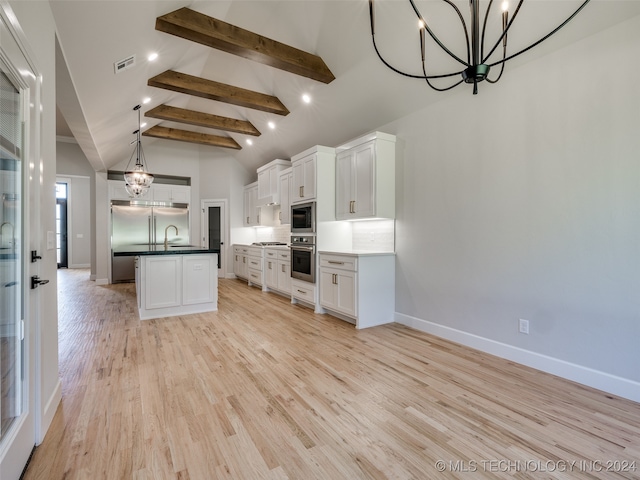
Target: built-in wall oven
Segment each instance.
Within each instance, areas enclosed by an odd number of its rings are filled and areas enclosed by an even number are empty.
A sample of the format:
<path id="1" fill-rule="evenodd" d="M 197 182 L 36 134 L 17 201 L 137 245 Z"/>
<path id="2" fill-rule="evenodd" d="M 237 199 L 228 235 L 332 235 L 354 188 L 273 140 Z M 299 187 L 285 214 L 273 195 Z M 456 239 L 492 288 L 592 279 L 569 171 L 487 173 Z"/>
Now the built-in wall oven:
<path id="1" fill-rule="evenodd" d="M 291 206 L 291 233 L 295 235 L 300 234 L 312 234 L 316 232 L 316 202 L 307 202 L 309 203 L 296 204 Z"/>
<path id="2" fill-rule="evenodd" d="M 291 254 L 291 277 L 312 283 L 315 283 L 316 254 L 315 235 L 297 235 L 291 237 L 291 242 L 290 246 Z"/>

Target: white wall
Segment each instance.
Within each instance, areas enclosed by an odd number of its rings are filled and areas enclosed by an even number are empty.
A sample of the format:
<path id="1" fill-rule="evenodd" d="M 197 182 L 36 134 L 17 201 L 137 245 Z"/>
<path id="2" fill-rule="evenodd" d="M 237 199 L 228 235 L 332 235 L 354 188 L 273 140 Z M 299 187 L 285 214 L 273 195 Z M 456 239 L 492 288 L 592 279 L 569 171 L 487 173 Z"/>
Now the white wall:
<path id="1" fill-rule="evenodd" d="M 28 232 L 28 236 L 40 246 L 38 250 L 43 258 L 37 267 L 41 278 L 49 279 L 50 283 L 38 291 L 38 303 L 41 314 L 40 323 L 40 335 L 36 343 L 39 347 L 38 368 L 41 373 L 39 385 L 39 402 L 36 416 L 37 442 L 40 443 L 53 417 L 61 396 L 58 367 L 56 249 L 46 250 L 46 231 L 55 231 L 55 187 L 56 165 L 55 120 L 55 26 L 48 2 L 32 2 L 10 1 L 9 4 L 13 10 L 28 42 L 26 46 L 42 78 L 41 97 L 42 102 L 41 123 L 41 165 L 34 165 L 34 174 L 40 176 L 40 207 L 32 206 L 32 214 L 40 214 L 41 232 Z"/>
<path id="2" fill-rule="evenodd" d="M 460 86 L 460 94 L 380 129 L 397 134 L 404 150 L 397 167 L 397 256 L 396 305 L 399 321 L 465 342 L 640 401 L 640 318 L 640 210 L 640 139 L 639 132 L 640 98 L 637 85 L 640 69 L 635 59 L 640 51 L 640 16 L 625 23 L 506 73 L 497 85 L 481 84 L 478 96 Z M 518 334 L 518 319 L 530 320 L 530 335 Z"/>
<path id="3" fill-rule="evenodd" d="M 230 155 L 220 154 L 217 150 L 201 148 L 200 175 L 199 182 L 201 199 L 229 199 L 229 213 L 228 211 L 230 230 L 229 247 L 234 243 L 245 243 L 250 240 L 254 242 L 255 232 L 254 228 L 247 228 L 242 226 L 243 212 L 243 186 L 255 180 L 256 173 L 248 171 Z M 227 248 L 226 276 L 233 276 L 233 255 L 232 248 Z"/>

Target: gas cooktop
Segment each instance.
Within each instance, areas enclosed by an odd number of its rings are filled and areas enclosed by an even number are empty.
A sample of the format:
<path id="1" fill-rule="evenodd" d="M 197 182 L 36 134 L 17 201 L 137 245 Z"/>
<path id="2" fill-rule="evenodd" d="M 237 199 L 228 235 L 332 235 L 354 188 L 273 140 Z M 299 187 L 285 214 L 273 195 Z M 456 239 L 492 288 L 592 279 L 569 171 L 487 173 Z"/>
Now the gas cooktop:
<path id="1" fill-rule="evenodd" d="M 288 244 L 281 242 L 254 242 L 253 245 L 258 246 L 285 246 Z"/>

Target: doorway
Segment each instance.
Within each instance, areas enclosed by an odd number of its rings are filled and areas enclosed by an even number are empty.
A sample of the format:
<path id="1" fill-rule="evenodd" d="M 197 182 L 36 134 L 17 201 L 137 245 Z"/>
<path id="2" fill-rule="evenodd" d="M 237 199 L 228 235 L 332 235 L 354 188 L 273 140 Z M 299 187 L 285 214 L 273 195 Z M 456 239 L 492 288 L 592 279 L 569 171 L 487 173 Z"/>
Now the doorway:
<path id="1" fill-rule="evenodd" d="M 201 212 L 202 246 L 215 251 L 218 255 L 218 276 L 222 278 L 226 277 L 226 268 L 227 258 L 226 251 L 228 233 L 227 216 L 227 199 L 219 200 L 202 200 L 201 207 Z"/>
<path id="2" fill-rule="evenodd" d="M 68 268 L 68 210 L 67 206 L 68 194 L 68 183 L 58 182 L 56 184 L 56 242 L 57 264 L 58 268 Z"/>

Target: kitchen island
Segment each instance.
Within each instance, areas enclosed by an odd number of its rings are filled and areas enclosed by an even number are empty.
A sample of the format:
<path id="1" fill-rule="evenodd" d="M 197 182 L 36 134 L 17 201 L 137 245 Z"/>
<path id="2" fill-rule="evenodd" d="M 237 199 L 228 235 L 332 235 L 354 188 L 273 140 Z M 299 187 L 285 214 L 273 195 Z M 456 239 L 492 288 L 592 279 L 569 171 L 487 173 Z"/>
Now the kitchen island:
<path id="1" fill-rule="evenodd" d="M 165 247 L 161 245 L 134 245 L 121 247 L 113 251 L 114 257 L 136 255 L 135 272 L 135 280 L 138 311 L 141 320 L 213 311 L 217 311 L 217 255 L 215 251 L 196 246 L 172 245 Z"/>

